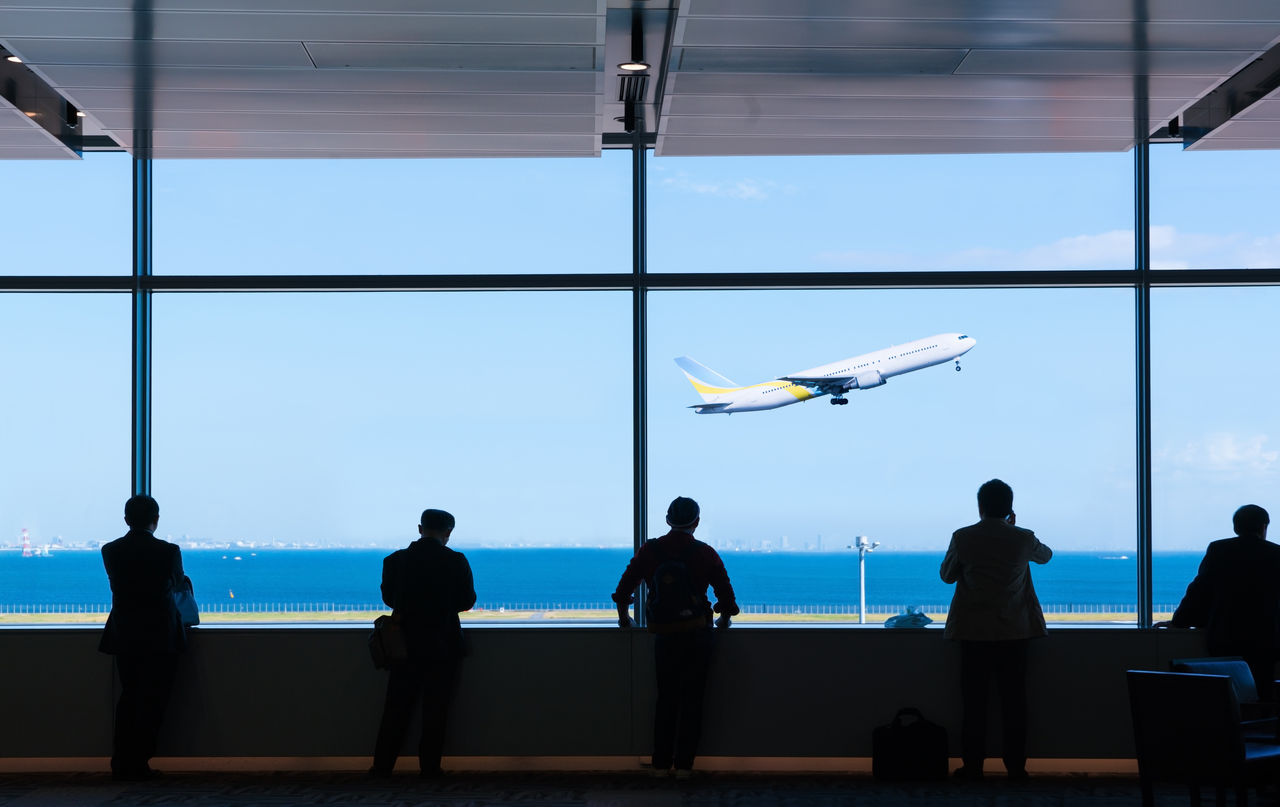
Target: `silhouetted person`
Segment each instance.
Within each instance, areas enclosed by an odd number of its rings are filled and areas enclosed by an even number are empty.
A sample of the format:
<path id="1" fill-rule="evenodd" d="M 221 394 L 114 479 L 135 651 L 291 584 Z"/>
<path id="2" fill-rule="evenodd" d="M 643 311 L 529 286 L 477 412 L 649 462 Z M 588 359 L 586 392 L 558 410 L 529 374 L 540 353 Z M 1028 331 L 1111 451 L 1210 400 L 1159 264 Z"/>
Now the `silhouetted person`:
<path id="1" fill-rule="evenodd" d="M 101 638 L 99 651 L 114 655 L 122 692 L 116 708 L 111 765 L 113 778 L 124 780 L 146 779 L 157 775 L 149 766 L 175 677 L 178 655 L 186 646 L 185 631 L 172 594 L 183 585 L 184 575 L 179 547 L 154 537 L 160 508 L 153 497 L 138 495 L 126 501 L 124 516 L 129 533 L 104 545 L 101 550 L 112 593 L 112 607 Z"/>
<path id="2" fill-rule="evenodd" d="M 1269 701 L 1274 697 L 1275 666 L 1280 654 L 1280 547 L 1266 540 L 1270 516 L 1262 507 L 1250 504 L 1240 507 L 1233 516 L 1234 537 L 1210 542 L 1195 578 L 1189 585 L 1169 624 L 1178 627 L 1205 628 L 1207 650 L 1212 656 L 1233 655 L 1243 657 L 1252 671 L 1260 698 Z"/>
<path id="3" fill-rule="evenodd" d="M 1039 541 L 1031 531 L 1015 526 L 1012 488 L 998 479 L 981 485 L 977 495 L 980 521 L 955 532 L 940 568 L 942 581 L 957 584 L 945 626 L 945 637 L 961 642 L 962 740 L 963 766 L 955 772 L 958 779 L 981 779 L 986 750 L 987 697 L 993 680 L 1000 695 L 1003 723 L 1003 760 L 1010 778 L 1026 778 L 1027 693 L 1026 686 L 1028 639 L 1047 635 L 1045 621 L 1032 582 L 1029 563 L 1047 564 L 1053 551 Z"/>
<path id="4" fill-rule="evenodd" d="M 648 594 L 646 617 L 650 631 L 655 633 L 654 653 L 657 684 L 652 765 L 655 771 L 665 773 L 674 765 L 678 777 L 688 776 L 692 769 L 701 732 L 703 700 L 711 654 L 713 613 L 722 614 L 715 624 L 727 630 L 732 616 L 740 612 L 726 570 L 716 550 L 692 536 L 700 521 L 699 507 L 693 499 L 678 497 L 670 504 L 666 519 L 671 529 L 666 535 L 645 542 L 627 566 L 612 597 L 617 606 L 620 628 L 633 626 L 627 609 L 640 582 L 646 582 Z M 705 593 L 710 585 L 718 599 L 713 609 Z"/>
<path id="5" fill-rule="evenodd" d="M 381 588 L 383 600 L 400 620 L 408 650 L 408 660 L 391 663 L 385 703 L 375 747 L 372 776 L 391 776 L 415 701 L 421 699 L 422 730 L 418 755 L 422 777 L 439 776 L 449 708 L 465 646 L 458 614 L 472 608 L 476 600 L 471 569 L 464 555 L 446 547 L 456 521 L 449 512 L 429 508 L 422 513 L 418 530 L 420 539 L 384 558 Z"/>

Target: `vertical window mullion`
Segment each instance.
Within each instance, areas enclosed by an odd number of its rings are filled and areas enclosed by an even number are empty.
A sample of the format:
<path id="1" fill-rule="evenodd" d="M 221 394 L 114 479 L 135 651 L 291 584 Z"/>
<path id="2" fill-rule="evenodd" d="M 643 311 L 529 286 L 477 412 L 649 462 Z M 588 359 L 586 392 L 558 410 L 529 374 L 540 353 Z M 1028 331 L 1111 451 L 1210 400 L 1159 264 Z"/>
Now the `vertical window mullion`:
<path id="1" fill-rule="evenodd" d="M 1149 206 L 1150 162 L 1149 144 L 1144 134 L 1134 146 L 1135 238 L 1135 267 L 1138 276 L 1135 287 L 1136 447 L 1137 483 L 1136 487 L 1137 565 L 1137 624 L 1141 629 L 1153 625 L 1151 415 L 1150 212 Z"/>
<path id="2" fill-rule="evenodd" d="M 152 162 L 150 158 L 134 157 L 133 164 L 133 232 L 132 309 L 132 470 L 131 491 L 135 494 L 151 494 L 151 365 L 152 343 L 152 293 L 149 282 L 152 275 Z"/>

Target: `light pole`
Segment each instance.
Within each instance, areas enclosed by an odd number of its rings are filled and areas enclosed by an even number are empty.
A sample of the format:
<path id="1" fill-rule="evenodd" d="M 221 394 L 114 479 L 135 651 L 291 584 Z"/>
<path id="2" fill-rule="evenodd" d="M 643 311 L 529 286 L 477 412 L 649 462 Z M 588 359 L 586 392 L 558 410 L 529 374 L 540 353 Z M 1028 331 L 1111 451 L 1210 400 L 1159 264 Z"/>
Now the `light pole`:
<path id="1" fill-rule="evenodd" d="M 860 600 L 859 623 L 865 625 L 866 602 L 865 579 L 865 563 L 867 554 L 879 546 L 881 542 L 873 542 L 865 535 L 856 537 L 855 544 L 848 548 L 856 548 L 859 553 L 859 568 Z"/>

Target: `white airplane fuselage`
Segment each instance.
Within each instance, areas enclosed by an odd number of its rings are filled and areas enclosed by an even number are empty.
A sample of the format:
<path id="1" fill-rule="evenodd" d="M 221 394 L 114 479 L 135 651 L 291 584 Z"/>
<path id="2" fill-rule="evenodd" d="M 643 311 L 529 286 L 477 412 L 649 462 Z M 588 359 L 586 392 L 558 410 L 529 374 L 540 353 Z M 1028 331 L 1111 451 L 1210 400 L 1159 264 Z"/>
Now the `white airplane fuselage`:
<path id="1" fill-rule="evenodd" d="M 888 378 L 956 360 L 977 345 L 975 340 L 963 333 L 940 334 L 808 369 L 769 381 L 743 387 L 713 385 L 694 376 L 690 366 L 702 367 L 691 360 L 683 358 L 676 360 L 705 402 L 692 407 L 700 414 L 748 412 L 774 409 L 827 395 L 833 396 L 832 403 L 846 403 L 844 392 L 881 386 Z"/>

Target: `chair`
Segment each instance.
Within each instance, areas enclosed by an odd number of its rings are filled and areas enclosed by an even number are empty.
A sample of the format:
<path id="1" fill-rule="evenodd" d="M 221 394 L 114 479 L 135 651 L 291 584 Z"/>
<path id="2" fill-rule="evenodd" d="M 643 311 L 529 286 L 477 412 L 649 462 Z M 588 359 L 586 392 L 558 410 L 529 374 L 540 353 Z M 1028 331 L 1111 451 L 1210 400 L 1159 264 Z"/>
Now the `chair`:
<path id="1" fill-rule="evenodd" d="M 1254 677 L 1250 668 L 1243 658 L 1235 656 L 1188 658 L 1171 659 L 1169 668 L 1175 672 L 1217 675 L 1225 675 L 1230 677 L 1241 711 L 1246 740 L 1261 741 L 1277 741 L 1280 728 L 1276 722 L 1276 703 L 1260 700 Z"/>
<path id="2" fill-rule="evenodd" d="M 1219 806 L 1225 805 L 1226 788 L 1235 789 L 1237 807 L 1247 806 L 1249 784 L 1276 781 L 1280 772 L 1280 745 L 1246 741 L 1241 728 L 1240 709 L 1229 676 L 1128 670 L 1127 676 L 1143 807 L 1154 806 L 1153 782 L 1172 781 L 1189 785 L 1192 807 L 1200 805 L 1200 786 L 1213 785 Z"/>

